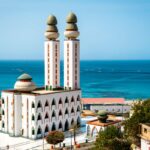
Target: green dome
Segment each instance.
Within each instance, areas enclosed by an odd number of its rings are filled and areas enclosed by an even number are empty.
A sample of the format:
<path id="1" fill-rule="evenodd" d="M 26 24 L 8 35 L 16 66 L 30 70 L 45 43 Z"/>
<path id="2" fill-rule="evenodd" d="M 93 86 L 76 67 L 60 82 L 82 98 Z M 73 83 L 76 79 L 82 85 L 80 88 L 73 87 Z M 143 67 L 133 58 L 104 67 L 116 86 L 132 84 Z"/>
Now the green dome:
<path id="1" fill-rule="evenodd" d="M 66 27 L 66 30 L 71 30 L 78 31 L 78 29 L 77 25 L 72 23 L 68 23 Z"/>
<path id="2" fill-rule="evenodd" d="M 49 17 L 48 15 L 47 24 L 48 25 L 56 25 L 57 24 L 57 20 L 55 16 L 51 15 Z"/>
<path id="3" fill-rule="evenodd" d="M 32 77 L 29 75 L 25 73 L 21 75 L 18 77 L 18 80 L 32 80 Z"/>
<path id="4" fill-rule="evenodd" d="M 56 26 L 54 25 L 49 25 L 47 28 L 46 32 L 58 32 L 58 30 Z"/>
<path id="5" fill-rule="evenodd" d="M 107 116 L 107 112 L 103 110 L 100 111 L 99 110 L 97 114 L 100 116 Z"/>
<path id="6" fill-rule="evenodd" d="M 69 13 L 69 14 L 66 19 L 66 22 L 69 23 L 77 23 L 77 18 L 75 14 L 73 13 Z"/>

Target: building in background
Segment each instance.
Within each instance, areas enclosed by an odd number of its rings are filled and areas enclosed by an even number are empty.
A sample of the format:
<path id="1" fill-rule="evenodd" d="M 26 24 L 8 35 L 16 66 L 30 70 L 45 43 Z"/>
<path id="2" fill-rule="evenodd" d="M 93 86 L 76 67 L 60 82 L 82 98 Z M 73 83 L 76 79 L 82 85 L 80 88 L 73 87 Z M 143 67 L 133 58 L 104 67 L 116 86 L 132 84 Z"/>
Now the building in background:
<path id="1" fill-rule="evenodd" d="M 27 74 L 22 74 L 17 80 L 12 90 L 4 90 L 1 95 L 2 99 L 2 119 L 0 125 L 0 130 L 13 136 L 22 136 L 28 138 L 35 139 L 40 138 L 48 134 L 49 131 L 57 130 L 64 131 L 68 130 L 72 125 L 76 124 L 80 124 L 80 117 L 81 103 L 80 101 L 81 93 L 79 81 L 79 47 L 77 49 L 78 50 L 77 55 L 78 55 L 76 61 L 71 53 L 71 57 L 69 53 L 69 61 L 71 62 L 75 61 L 76 63 L 68 68 L 66 69 L 71 73 L 66 77 L 69 77 L 69 88 L 60 87 L 60 55 L 59 40 L 57 40 L 59 34 L 56 26 L 57 22 L 55 16 L 49 16 L 47 23 L 48 27 L 45 33 L 47 39 L 45 42 L 45 87 L 37 87 L 33 81 L 31 76 Z M 66 36 L 72 40 L 72 37 L 77 37 L 76 30 L 69 30 L 69 27 L 67 27 Z M 76 15 L 72 13 L 67 16 L 67 21 L 70 22 L 75 19 L 77 19 Z M 75 73 L 71 71 L 74 70 L 78 72 L 77 79 L 71 77 Z M 73 48 L 68 51 L 74 51 L 76 56 L 76 49 Z M 77 63 L 78 68 L 76 70 L 75 67 Z M 70 44 L 70 40 L 66 44 Z M 71 24 L 70 29 L 73 25 Z"/>
<path id="2" fill-rule="evenodd" d="M 150 150 L 150 123 L 146 123 L 144 124 L 140 124 L 140 135 L 139 135 L 141 139 L 141 150 Z"/>
<path id="3" fill-rule="evenodd" d="M 90 111 L 96 112 L 94 111 L 104 110 L 109 113 L 116 113 L 120 114 L 125 113 L 129 113 L 130 109 L 131 109 L 131 105 L 130 105 L 127 103 L 126 102 L 124 98 L 82 98 L 81 100 L 83 109 L 92 110 Z"/>

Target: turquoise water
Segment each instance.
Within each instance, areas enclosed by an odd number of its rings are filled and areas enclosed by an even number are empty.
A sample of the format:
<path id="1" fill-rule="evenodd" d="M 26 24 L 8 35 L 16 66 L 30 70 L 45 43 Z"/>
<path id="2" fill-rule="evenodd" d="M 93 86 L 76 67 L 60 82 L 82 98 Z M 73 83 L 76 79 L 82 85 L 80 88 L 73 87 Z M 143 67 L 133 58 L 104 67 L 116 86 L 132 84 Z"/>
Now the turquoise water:
<path id="1" fill-rule="evenodd" d="M 124 97 L 129 99 L 136 98 L 146 98 L 150 97 L 150 61 L 81 61 L 81 66 L 80 70 L 81 74 L 81 79 L 82 97 Z M 44 62 L 42 61 L 0 61 L 0 90 L 4 89 L 13 88 L 13 86 L 15 82 L 17 77 L 21 74 L 25 72 L 29 73 L 31 75 L 38 86 L 43 86 L 44 82 Z M 63 62 L 61 62 L 61 85 L 63 85 Z"/>

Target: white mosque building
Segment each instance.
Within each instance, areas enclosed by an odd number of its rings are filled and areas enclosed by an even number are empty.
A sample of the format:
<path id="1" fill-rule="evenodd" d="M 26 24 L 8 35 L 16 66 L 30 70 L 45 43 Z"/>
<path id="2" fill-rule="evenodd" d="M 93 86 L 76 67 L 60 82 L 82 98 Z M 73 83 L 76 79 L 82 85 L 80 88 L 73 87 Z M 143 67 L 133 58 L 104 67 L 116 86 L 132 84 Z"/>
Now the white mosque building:
<path id="1" fill-rule="evenodd" d="M 64 87 L 60 87 L 60 43 L 58 39 L 59 35 L 57 27 L 57 20 L 55 16 L 49 16 L 47 23 L 48 27 L 45 33 L 46 40 L 44 46 L 45 44 L 45 87 L 37 87 L 32 81 L 32 77 L 27 74 L 22 74 L 17 80 L 12 90 L 6 90 L 2 91 L 1 95 L 2 99 L 2 120 L 0 126 L 0 131 L 7 133 L 11 136 L 22 136 L 28 138 L 35 139 L 40 138 L 47 134 L 50 131 L 56 130 L 65 131 L 69 129 L 73 124 L 80 124 L 80 116 L 81 104 L 80 99 L 81 95 L 80 84 L 80 58 L 79 54 L 80 52 L 79 43 L 80 43 L 78 39 L 79 33 L 77 25 L 77 18 L 75 14 L 71 13 L 67 16 L 66 23 L 67 21 L 67 26 L 64 34 L 66 38 L 64 42 Z"/>

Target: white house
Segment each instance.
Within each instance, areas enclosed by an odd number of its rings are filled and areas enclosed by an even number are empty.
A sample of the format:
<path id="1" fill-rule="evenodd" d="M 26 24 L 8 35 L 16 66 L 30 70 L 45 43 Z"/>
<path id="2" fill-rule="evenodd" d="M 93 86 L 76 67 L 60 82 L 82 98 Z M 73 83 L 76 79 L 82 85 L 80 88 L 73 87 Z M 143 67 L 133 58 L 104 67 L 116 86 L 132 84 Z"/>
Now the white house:
<path id="1" fill-rule="evenodd" d="M 56 130 L 65 131 L 69 129 L 73 124 L 80 124 L 80 117 L 81 103 L 80 101 L 81 93 L 79 81 L 80 77 L 79 69 L 80 65 L 79 54 L 79 40 L 76 39 L 79 34 L 76 23 L 77 23 L 77 18 L 74 13 L 70 13 L 67 18 L 67 27 L 65 33 L 65 35 L 67 38 L 64 43 L 65 48 L 69 43 L 69 49 L 72 53 L 65 52 L 65 58 L 68 63 L 65 62 L 64 79 L 65 77 L 64 87 L 60 87 L 60 51 L 59 40 L 57 40 L 59 34 L 56 26 L 57 22 L 55 16 L 49 16 L 47 23 L 48 26 L 45 35 L 47 39 L 45 42 L 45 87 L 37 87 L 33 81 L 32 83 L 32 77 L 27 74 L 22 74 L 17 80 L 12 90 L 3 90 L 1 95 L 2 97 L 2 120 L 0 126 L 0 130 L 13 136 L 22 136 L 28 138 L 35 139 L 40 138 L 47 134 L 49 131 Z M 76 42 L 73 41 L 78 41 L 76 47 Z M 75 44 L 75 46 L 70 46 Z"/>

